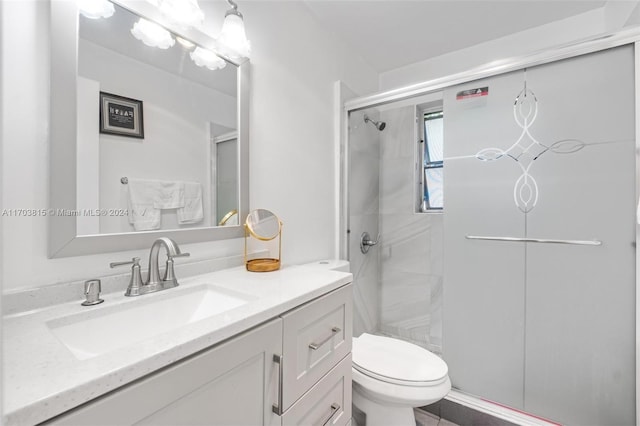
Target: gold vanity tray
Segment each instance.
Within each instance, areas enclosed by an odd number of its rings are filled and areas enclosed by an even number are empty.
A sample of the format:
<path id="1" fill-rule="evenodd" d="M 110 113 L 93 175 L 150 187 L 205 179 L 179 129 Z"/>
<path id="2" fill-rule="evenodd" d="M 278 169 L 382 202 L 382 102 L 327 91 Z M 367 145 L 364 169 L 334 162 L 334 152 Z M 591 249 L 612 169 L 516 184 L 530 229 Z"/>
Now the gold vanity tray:
<path id="1" fill-rule="evenodd" d="M 253 272 L 268 272 L 278 270 L 280 267 L 280 260 L 271 258 L 260 258 L 256 259 L 246 260 L 246 270 Z"/>

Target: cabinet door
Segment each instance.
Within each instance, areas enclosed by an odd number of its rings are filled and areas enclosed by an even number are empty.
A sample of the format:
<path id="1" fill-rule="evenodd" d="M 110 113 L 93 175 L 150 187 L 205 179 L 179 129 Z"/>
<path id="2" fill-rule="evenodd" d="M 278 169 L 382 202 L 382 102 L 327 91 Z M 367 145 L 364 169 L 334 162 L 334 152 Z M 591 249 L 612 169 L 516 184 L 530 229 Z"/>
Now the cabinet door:
<path id="1" fill-rule="evenodd" d="M 280 354 L 282 343 L 282 319 L 277 319 L 148 377 L 55 419 L 47 424 L 56 425 L 230 425 L 278 425 L 281 421 L 272 411 L 272 404 L 277 401 L 277 366 L 273 361 L 273 354 Z"/>
<path id="2" fill-rule="evenodd" d="M 350 353 L 345 358 L 298 400 L 282 417 L 282 426 L 302 426 L 306 425 L 323 426 L 342 426 L 347 425 L 351 418 L 352 400 L 352 360 Z"/>
<path id="3" fill-rule="evenodd" d="M 284 337 L 283 344 L 284 369 L 283 374 L 283 404 L 286 410 L 351 351 L 352 335 L 352 285 L 347 285 L 336 290 L 284 315 L 283 320 Z"/>

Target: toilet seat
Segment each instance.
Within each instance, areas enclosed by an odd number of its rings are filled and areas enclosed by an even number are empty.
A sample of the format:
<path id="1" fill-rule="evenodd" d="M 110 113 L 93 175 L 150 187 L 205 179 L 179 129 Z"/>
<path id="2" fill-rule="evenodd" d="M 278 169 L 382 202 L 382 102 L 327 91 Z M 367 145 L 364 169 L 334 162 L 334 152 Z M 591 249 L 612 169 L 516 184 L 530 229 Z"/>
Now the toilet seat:
<path id="1" fill-rule="evenodd" d="M 353 339 L 352 355 L 354 369 L 366 376 L 388 383 L 405 386 L 420 387 L 436 386 L 448 380 L 448 368 L 444 361 L 429 351 L 414 344 L 392 338 L 364 333 L 359 337 Z"/>

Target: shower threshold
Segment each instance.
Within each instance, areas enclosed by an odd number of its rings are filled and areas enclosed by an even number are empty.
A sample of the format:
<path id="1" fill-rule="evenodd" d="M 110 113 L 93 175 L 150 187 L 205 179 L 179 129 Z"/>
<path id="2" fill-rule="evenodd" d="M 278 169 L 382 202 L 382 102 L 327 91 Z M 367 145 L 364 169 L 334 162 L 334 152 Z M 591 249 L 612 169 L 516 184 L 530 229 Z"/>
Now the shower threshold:
<path id="1" fill-rule="evenodd" d="M 494 426 L 560 426 L 560 424 L 490 401 L 470 395 L 453 388 L 448 395 L 443 400 L 420 409 L 436 415 L 441 418 L 460 425 L 479 424 Z"/>

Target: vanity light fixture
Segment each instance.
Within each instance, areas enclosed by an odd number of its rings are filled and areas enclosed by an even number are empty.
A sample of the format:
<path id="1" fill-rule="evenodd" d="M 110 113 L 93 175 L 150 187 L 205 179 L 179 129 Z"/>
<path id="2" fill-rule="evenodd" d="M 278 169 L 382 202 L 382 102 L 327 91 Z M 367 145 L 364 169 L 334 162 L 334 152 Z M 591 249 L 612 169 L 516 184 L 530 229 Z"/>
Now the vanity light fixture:
<path id="1" fill-rule="evenodd" d="M 197 66 L 201 67 L 205 67 L 211 70 L 223 69 L 226 65 L 226 61 L 216 55 L 213 51 L 206 49 L 202 48 L 198 46 L 190 53 L 190 57 Z"/>
<path id="2" fill-rule="evenodd" d="M 196 45 L 192 42 L 188 40 L 178 36 L 176 36 L 176 41 L 184 48 L 189 51 L 191 51 L 195 46 Z"/>
<path id="3" fill-rule="evenodd" d="M 113 3 L 107 0 L 78 0 L 78 4 L 79 12 L 84 16 L 90 19 L 110 18 L 114 14 L 115 10 Z"/>
<path id="4" fill-rule="evenodd" d="M 175 41 L 170 32 L 159 25 L 143 18 L 140 18 L 134 25 L 131 31 L 134 37 L 141 41 L 146 45 L 152 47 L 157 47 L 161 49 L 166 49 L 174 45 Z"/>
<path id="5" fill-rule="evenodd" d="M 237 4 L 232 0 L 226 0 L 233 7 L 226 12 L 225 17 L 220 35 L 218 39 L 218 49 L 220 53 L 232 59 L 248 58 L 251 50 L 250 43 L 246 36 L 243 19 L 243 15 L 239 12 Z"/>
<path id="6" fill-rule="evenodd" d="M 153 0 L 153 3 L 156 4 L 162 14 L 167 18 L 182 27 L 197 27 L 201 26 L 204 20 L 204 13 L 200 8 L 196 0 Z"/>

